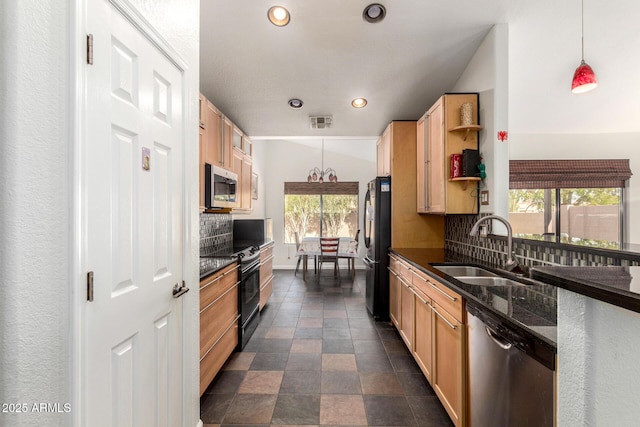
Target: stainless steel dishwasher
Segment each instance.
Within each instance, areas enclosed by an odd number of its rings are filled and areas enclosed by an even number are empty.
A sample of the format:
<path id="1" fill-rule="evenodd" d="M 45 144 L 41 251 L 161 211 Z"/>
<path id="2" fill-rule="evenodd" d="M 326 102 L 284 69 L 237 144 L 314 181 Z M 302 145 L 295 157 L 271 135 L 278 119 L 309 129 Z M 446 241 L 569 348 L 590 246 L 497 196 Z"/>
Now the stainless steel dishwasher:
<path id="1" fill-rule="evenodd" d="M 521 332 L 494 314 L 468 302 L 466 307 L 468 314 L 469 393 L 470 419 L 471 427 L 534 427 L 553 426 L 554 414 L 554 368 L 539 362 L 553 360 L 554 354 L 539 354 L 540 350 L 549 353 L 548 349 L 540 348 Z"/>

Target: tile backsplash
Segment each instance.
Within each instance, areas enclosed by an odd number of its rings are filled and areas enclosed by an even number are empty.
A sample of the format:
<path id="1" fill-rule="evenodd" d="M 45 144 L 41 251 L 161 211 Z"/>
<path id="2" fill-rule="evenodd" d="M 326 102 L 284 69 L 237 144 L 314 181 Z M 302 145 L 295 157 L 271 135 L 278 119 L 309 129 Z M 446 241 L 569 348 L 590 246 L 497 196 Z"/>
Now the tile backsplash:
<path id="1" fill-rule="evenodd" d="M 233 245 L 233 222 L 231 214 L 215 213 L 200 213 L 200 255 L 205 256 L 226 255 L 232 252 Z"/>
<path id="2" fill-rule="evenodd" d="M 517 260 L 522 265 L 531 266 L 553 266 L 557 265 L 570 266 L 602 266 L 606 265 L 623 266 L 635 266 L 640 265 L 640 254 L 618 251 L 584 247 L 580 246 L 513 238 L 513 247 Z M 488 214 L 478 215 L 450 215 L 445 217 L 445 251 L 471 257 L 493 265 L 499 266 L 503 265 L 506 259 L 507 245 L 507 237 L 488 237 L 470 236 L 469 232 L 474 224 L 479 218 Z"/>

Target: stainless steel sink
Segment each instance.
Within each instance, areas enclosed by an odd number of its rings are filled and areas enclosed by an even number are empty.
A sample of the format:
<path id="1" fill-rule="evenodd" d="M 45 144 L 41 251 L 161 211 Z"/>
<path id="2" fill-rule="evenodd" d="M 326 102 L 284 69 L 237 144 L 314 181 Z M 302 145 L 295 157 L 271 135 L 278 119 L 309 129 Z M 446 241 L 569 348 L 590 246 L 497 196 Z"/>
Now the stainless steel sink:
<path id="1" fill-rule="evenodd" d="M 527 286 L 521 282 L 515 281 L 510 279 L 497 276 L 493 277 L 481 277 L 475 276 L 469 277 L 459 276 L 455 278 L 464 283 L 472 285 L 485 286 L 507 286 L 512 285 L 523 286 Z"/>
<path id="2" fill-rule="evenodd" d="M 449 275 L 457 278 L 462 277 L 498 277 L 497 275 L 487 270 L 478 267 L 461 265 L 442 265 L 433 267 Z"/>

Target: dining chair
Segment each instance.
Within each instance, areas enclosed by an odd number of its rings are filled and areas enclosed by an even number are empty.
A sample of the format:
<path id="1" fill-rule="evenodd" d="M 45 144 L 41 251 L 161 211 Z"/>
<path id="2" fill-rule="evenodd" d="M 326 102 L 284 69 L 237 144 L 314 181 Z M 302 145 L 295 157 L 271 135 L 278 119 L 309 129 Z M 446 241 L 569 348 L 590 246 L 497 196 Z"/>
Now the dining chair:
<path id="1" fill-rule="evenodd" d="M 318 269 L 316 278 L 318 282 L 322 271 L 322 265 L 326 262 L 334 264 L 334 277 L 338 277 L 338 283 L 340 283 L 340 276 L 338 260 L 338 254 L 339 238 L 335 237 L 320 237 L 320 255 L 318 259 Z"/>
<path id="2" fill-rule="evenodd" d="M 296 254 L 297 253 L 298 253 L 300 247 L 300 243 L 299 234 L 296 230 L 295 235 Z M 294 276 L 297 275 L 298 270 L 300 265 L 301 260 L 303 256 L 304 255 L 297 255 L 297 260 Z"/>
<path id="3" fill-rule="evenodd" d="M 352 281 L 355 277 L 355 258 L 357 257 L 345 256 L 340 257 L 341 258 L 347 259 L 347 263 L 348 271 L 349 271 L 352 278 Z M 360 230 L 359 228 L 356 232 L 354 239 L 356 243 L 355 242 L 355 247 L 356 255 L 357 255 L 359 243 L 359 238 Z"/>

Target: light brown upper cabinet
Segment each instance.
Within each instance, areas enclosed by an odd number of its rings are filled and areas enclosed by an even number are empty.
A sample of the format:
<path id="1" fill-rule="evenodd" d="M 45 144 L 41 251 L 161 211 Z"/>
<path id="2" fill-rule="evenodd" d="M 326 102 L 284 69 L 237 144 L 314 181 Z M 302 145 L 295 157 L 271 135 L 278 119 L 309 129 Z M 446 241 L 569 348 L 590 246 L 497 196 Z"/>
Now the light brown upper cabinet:
<path id="1" fill-rule="evenodd" d="M 385 155 L 389 160 L 389 174 L 391 178 L 391 229 L 392 247 L 406 247 L 419 248 L 444 246 L 444 217 L 429 215 L 420 215 L 417 210 L 416 203 L 416 184 L 417 180 L 416 161 L 416 121 L 392 121 L 385 130 L 381 138 L 383 142 Z"/>
<path id="2" fill-rule="evenodd" d="M 233 122 L 225 116 L 223 116 L 222 121 L 222 139 L 220 147 L 220 161 L 219 165 L 224 168 L 228 170 L 232 170 L 232 148 L 234 132 L 234 126 Z"/>
<path id="3" fill-rule="evenodd" d="M 464 149 L 478 150 L 478 134 L 481 129 L 478 119 L 478 106 L 479 98 L 477 93 L 445 94 L 419 119 L 417 126 L 417 212 L 422 213 L 445 214 L 470 214 L 478 212 L 478 185 L 479 177 L 467 176 L 452 178 L 452 155 L 462 155 Z M 461 110 L 463 104 L 471 104 L 471 123 L 462 123 Z"/>
<path id="4" fill-rule="evenodd" d="M 377 176 L 387 176 L 391 175 L 391 136 L 390 127 L 387 127 L 383 133 L 378 140 L 376 146 L 376 161 L 377 171 L 376 169 Z"/>
<path id="5" fill-rule="evenodd" d="M 205 98 L 201 102 L 204 106 L 204 111 L 202 114 L 201 126 L 204 130 L 205 150 L 204 158 L 206 163 L 217 166 L 222 166 L 222 148 L 221 144 L 222 138 L 222 114 L 210 101 Z"/>
<path id="6" fill-rule="evenodd" d="M 232 150 L 232 162 L 233 166 L 232 171 L 237 174 L 238 178 L 237 187 L 237 198 L 236 207 L 233 207 L 234 211 L 248 211 L 252 209 L 251 188 L 252 164 L 252 159 L 248 155 L 244 154 L 242 150 L 234 146 Z"/>
<path id="7" fill-rule="evenodd" d="M 200 209 L 204 211 L 204 195 L 205 163 L 224 168 L 237 174 L 238 178 L 237 206 L 232 209 L 249 211 L 252 207 L 251 190 L 252 162 L 252 143 L 237 126 L 210 102 L 204 95 L 200 94 L 200 121 L 199 138 L 200 160 Z"/>

